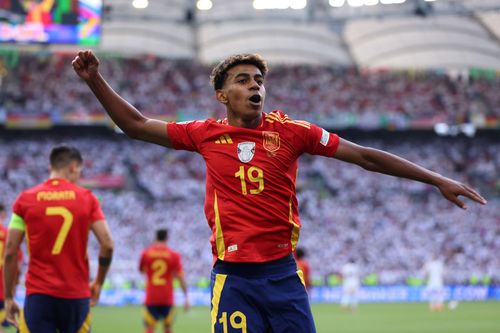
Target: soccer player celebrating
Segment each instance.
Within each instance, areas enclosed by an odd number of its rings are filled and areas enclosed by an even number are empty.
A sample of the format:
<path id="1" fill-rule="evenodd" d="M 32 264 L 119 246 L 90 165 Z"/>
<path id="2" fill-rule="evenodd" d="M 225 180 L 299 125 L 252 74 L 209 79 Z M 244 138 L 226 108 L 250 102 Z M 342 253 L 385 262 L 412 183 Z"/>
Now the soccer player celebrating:
<path id="1" fill-rule="evenodd" d="M 153 333 L 156 325 L 159 320 L 163 321 L 164 333 L 172 333 L 172 324 L 174 313 L 173 281 L 178 278 L 185 297 L 184 307 L 186 311 L 189 309 L 189 303 L 187 289 L 187 285 L 185 281 L 180 254 L 174 251 L 166 245 L 168 234 L 167 229 L 161 229 L 156 231 L 156 241 L 142 252 L 139 266 L 139 270 L 147 275 L 146 286 L 146 292 L 144 318 L 144 323 L 146 327 L 145 333 Z"/>
<path id="2" fill-rule="evenodd" d="M 219 63 L 213 70 L 211 77 L 216 99 L 226 107 L 227 117 L 221 120 L 207 120 L 182 123 L 168 123 L 146 117 L 116 93 L 99 73 L 99 61 L 92 51 L 80 51 L 72 63 L 74 70 L 85 81 L 112 119 L 129 137 L 177 149 L 193 151 L 202 155 L 207 165 L 205 212 L 212 234 L 211 240 L 214 263 L 211 279 L 212 295 L 211 309 L 212 333 L 249 331 L 253 333 L 316 332 L 306 290 L 300 280 L 292 253 L 298 242 L 300 227 L 296 194 L 296 179 L 299 155 L 306 153 L 331 157 L 358 165 L 368 170 L 411 179 L 434 185 L 440 190 L 443 196 L 461 208 L 467 208 L 459 196 L 465 196 L 484 205 L 485 199 L 465 185 L 386 152 L 357 145 L 308 122 L 292 120 L 282 111 L 263 112 L 266 91 L 264 81 L 268 69 L 266 62 L 259 55 L 251 54 L 234 55 Z"/>
<path id="3" fill-rule="evenodd" d="M 5 257 L 4 284 L 7 319 L 19 327 L 20 332 L 42 333 L 55 332 L 65 333 L 90 332 L 90 311 L 89 306 L 97 303 L 103 283 L 111 262 L 113 247 L 113 242 L 103 213 L 97 199 L 91 191 L 76 185 L 81 173 L 82 159 L 80 152 L 76 148 L 65 146 L 53 147 L 50 156 L 50 178 L 44 182 L 21 193 L 13 205 L 13 214 L 9 225 Z M 19 308 L 13 297 L 12 287 L 17 273 L 17 253 L 25 234 L 29 251 L 28 270 L 26 276 L 26 297 L 23 311 L 18 321 Z M 89 270 L 87 254 L 87 248 L 89 229 L 93 232 L 100 245 L 98 273 L 89 287 Z"/>

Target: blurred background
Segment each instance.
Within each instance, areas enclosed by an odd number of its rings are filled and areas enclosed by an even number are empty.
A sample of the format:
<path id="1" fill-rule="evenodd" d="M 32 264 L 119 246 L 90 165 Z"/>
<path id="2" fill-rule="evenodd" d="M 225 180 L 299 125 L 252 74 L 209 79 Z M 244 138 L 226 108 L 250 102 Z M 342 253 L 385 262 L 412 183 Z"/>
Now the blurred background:
<path id="1" fill-rule="evenodd" d="M 302 227 L 299 245 L 306 250 L 312 276 L 311 296 L 314 303 L 339 302 L 342 266 L 351 258 L 359 264 L 363 286 L 361 302 L 425 301 L 423 264 L 438 255 L 446 265 L 447 300 L 500 300 L 500 98 L 500 1 L 494 0 L 114 0 L 2 0 L 0 4 L 0 202 L 9 207 L 19 192 L 47 178 L 48 153 L 53 145 L 64 141 L 81 148 L 85 161 L 82 184 L 96 191 L 118 244 L 102 303 L 112 305 L 137 304 L 142 301 L 143 278 L 137 270 L 140 251 L 152 242 L 156 228 L 168 227 L 171 237 L 169 244 L 181 253 L 195 304 L 209 304 L 208 281 L 212 258 L 208 240 L 210 235 L 203 212 L 205 166 L 200 156 L 129 140 L 115 127 L 84 83 L 74 73 L 70 64 L 77 50 L 91 48 L 100 56 L 102 74 L 121 95 L 150 117 L 171 121 L 224 117 L 224 109 L 217 103 L 207 78 L 213 65 L 229 55 L 242 52 L 260 53 L 270 63 L 265 111 L 280 109 L 293 118 L 308 120 L 357 143 L 387 150 L 452 178 L 468 183 L 490 201 L 485 207 L 471 204 L 465 212 L 451 205 L 431 186 L 375 174 L 334 160 L 302 156 L 297 185 Z M 97 246 L 93 239 L 88 249 L 92 266 L 96 266 Z"/>

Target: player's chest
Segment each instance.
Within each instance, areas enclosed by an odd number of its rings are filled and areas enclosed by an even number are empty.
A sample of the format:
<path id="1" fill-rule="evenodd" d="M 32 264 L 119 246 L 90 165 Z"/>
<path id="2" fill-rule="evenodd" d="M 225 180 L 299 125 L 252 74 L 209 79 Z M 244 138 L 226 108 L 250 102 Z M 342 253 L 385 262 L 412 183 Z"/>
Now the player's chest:
<path id="1" fill-rule="evenodd" d="M 206 138 L 203 143 L 201 152 L 206 162 L 208 167 L 216 168 L 220 172 L 233 172 L 235 167 L 239 170 L 240 167 L 250 167 L 254 166 L 271 171 L 273 170 L 278 171 L 285 172 L 289 170 L 292 164 L 296 162 L 298 156 L 291 138 L 286 137 L 276 131 L 256 131 L 253 133 L 240 133 L 221 131 L 218 132 Z"/>

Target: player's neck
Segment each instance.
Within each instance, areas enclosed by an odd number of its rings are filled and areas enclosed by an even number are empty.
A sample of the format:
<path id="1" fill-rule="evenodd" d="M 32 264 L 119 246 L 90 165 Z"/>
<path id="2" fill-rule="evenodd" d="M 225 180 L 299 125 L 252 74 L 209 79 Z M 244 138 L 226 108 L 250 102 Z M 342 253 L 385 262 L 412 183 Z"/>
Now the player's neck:
<path id="1" fill-rule="evenodd" d="M 262 121 L 263 114 L 261 112 L 253 118 L 249 119 L 246 119 L 240 116 L 238 116 L 231 112 L 228 112 L 227 115 L 228 124 L 232 126 L 246 128 L 250 129 L 254 129 L 261 125 Z"/>
<path id="2" fill-rule="evenodd" d="M 60 171 L 53 170 L 50 172 L 49 179 L 62 179 L 71 182 L 70 179 L 69 175 L 65 172 L 64 171 Z"/>

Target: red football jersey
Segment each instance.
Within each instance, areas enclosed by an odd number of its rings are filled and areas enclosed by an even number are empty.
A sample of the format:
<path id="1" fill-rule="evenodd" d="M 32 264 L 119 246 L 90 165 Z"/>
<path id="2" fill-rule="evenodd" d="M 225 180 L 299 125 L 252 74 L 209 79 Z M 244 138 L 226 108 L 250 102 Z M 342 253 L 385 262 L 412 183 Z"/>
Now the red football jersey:
<path id="1" fill-rule="evenodd" d="M 152 305 L 168 305 L 170 306 L 174 304 L 173 291 L 173 278 L 183 274 L 182 262 L 180 254 L 174 251 L 164 244 L 156 243 L 145 249 L 141 255 L 140 264 L 140 270 L 147 274 L 146 291 L 145 304 L 149 306 Z"/>
<path id="2" fill-rule="evenodd" d="M 26 295 L 37 293 L 69 299 L 90 297 L 89 280 L 89 270 L 87 252 L 88 236 L 91 224 L 105 218 L 98 201 L 91 191 L 62 179 L 50 179 L 41 184 L 22 192 L 13 205 L 13 213 L 24 220 L 29 256 L 28 270 L 26 276 Z"/>
<path id="3" fill-rule="evenodd" d="M 6 246 L 6 242 L 8 230 L 4 225 L 0 225 L 0 301 L 4 301 L 4 287 L 3 283 L 4 279 L 3 276 L 4 260 L 3 260 L 5 252 Z M 23 254 L 21 250 L 19 250 L 18 255 L 18 264 L 21 264 L 23 259 Z"/>
<path id="4" fill-rule="evenodd" d="M 210 120 L 167 124 L 167 131 L 174 148 L 198 152 L 204 157 L 207 166 L 205 212 L 212 234 L 211 240 L 214 259 L 218 258 L 230 262 L 263 262 L 275 260 L 292 252 L 298 241 L 300 226 L 295 186 L 299 156 L 304 153 L 333 157 L 339 143 L 339 137 L 305 121 L 296 121 L 289 119 L 282 111 L 274 111 L 268 114 L 263 113 L 262 122 L 256 129 L 249 129 L 228 125 L 227 120 Z"/>

